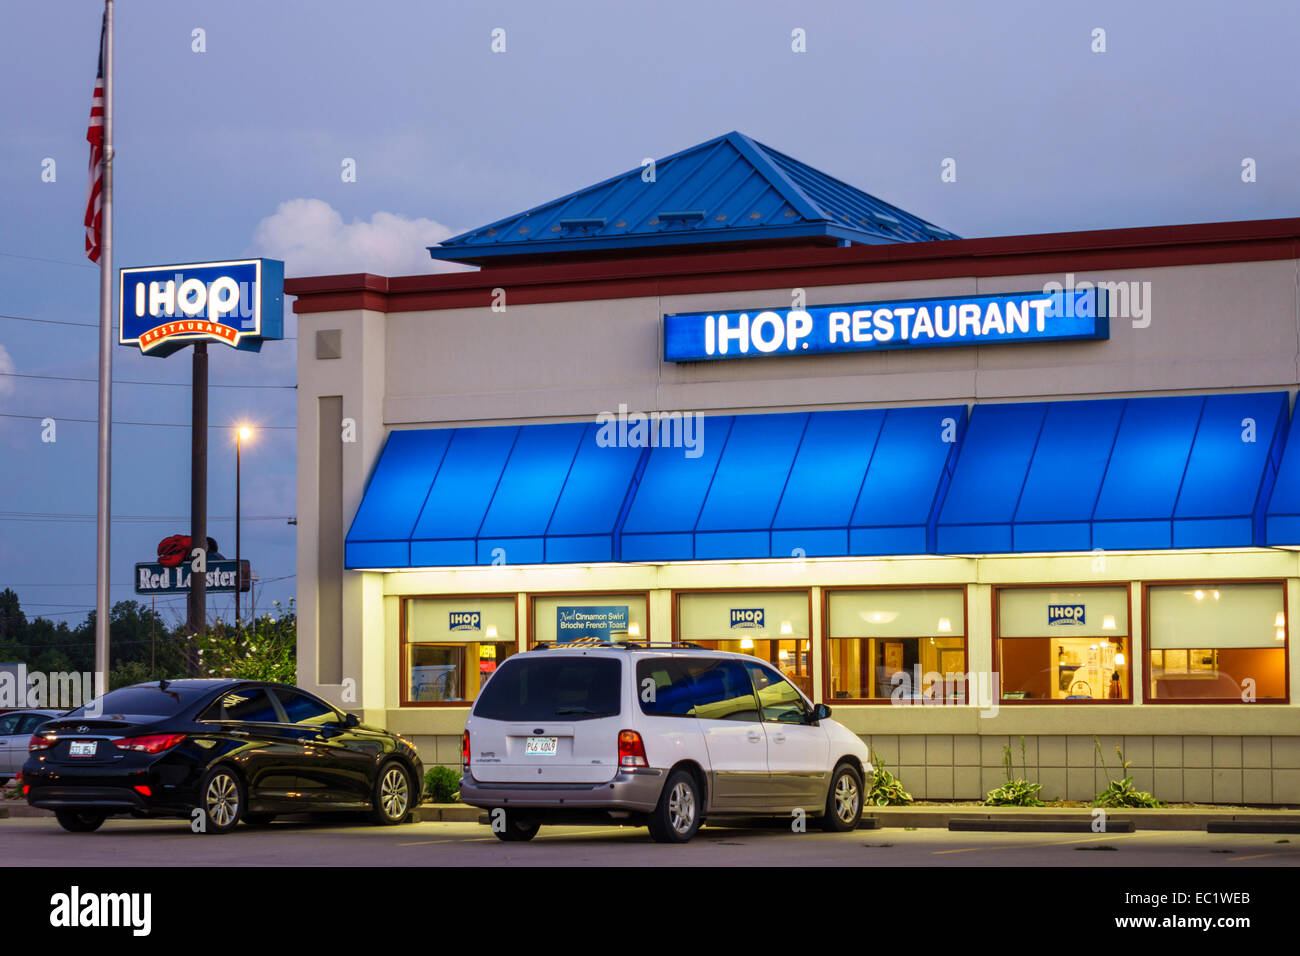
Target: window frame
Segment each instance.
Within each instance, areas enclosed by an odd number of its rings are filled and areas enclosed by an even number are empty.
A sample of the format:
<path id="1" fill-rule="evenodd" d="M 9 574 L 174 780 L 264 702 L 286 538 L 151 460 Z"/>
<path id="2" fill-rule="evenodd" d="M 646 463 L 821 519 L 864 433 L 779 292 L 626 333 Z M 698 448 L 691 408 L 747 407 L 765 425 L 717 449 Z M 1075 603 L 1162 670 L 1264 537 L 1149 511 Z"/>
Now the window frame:
<path id="1" fill-rule="evenodd" d="M 681 629 L 681 609 L 680 600 L 681 596 L 727 594 L 765 594 L 772 593 L 805 595 L 807 604 L 809 666 L 807 676 L 812 690 L 816 690 L 816 664 L 817 644 L 815 636 L 818 622 L 815 618 L 811 586 L 775 587 L 674 588 L 669 590 L 671 629 L 671 641 L 675 644 L 682 642 Z M 758 640 L 767 640 L 779 647 L 781 641 L 790 641 L 797 644 L 801 638 L 796 636 L 784 637 L 758 638 Z M 780 673 L 780 668 L 772 662 L 756 655 L 746 655 L 772 666 Z M 712 653 L 734 653 L 721 648 L 700 646 Z M 711 640 L 722 641 L 731 639 L 721 637 Z M 811 698 L 817 695 L 810 694 L 805 696 Z M 796 689 L 802 691 L 791 682 Z"/>
<path id="2" fill-rule="evenodd" d="M 1290 668 L 1291 620 L 1289 607 L 1288 578 L 1228 578 L 1224 579 L 1163 579 L 1142 581 L 1143 619 L 1141 649 L 1143 668 L 1143 703 L 1157 706 L 1170 705 L 1221 706 L 1290 705 L 1292 695 Z M 1225 588 L 1236 585 L 1262 585 L 1279 585 L 1282 591 L 1283 611 L 1286 622 L 1286 637 L 1283 643 L 1283 672 L 1285 692 L 1283 697 L 1257 698 L 1251 701 L 1222 698 L 1158 698 L 1147 695 L 1147 685 L 1152 673 L 1150 662 L 1150 615 L 1151 609 L 1149 594 L 1151 587 L 1170 587 Z"/>
<path id="3" fill-rule="evenodd" d="M 650 590 L 633 589 L 607 589 L 588 591 L 559 590 L 555 591 L 527 591 L 528 607 L 526 645 L 523 650 L 533 650 L 537 648 L 535 607 L 537 598 L 548 599 L 567 598 L 581 600 L 589 598 L 626 597 L 641 597 L 645 602 L 644 633 L 634 641 L 628 640 L 630 644 L 650 644 L 651 638 Z"/>
<path id="4" fill-rule="evenodd" d="M 991 606 L 992 674 L 998 674 L 998 706 L 1133 706 L 1140 703 L 1135 695 L 1133 654 L 1139 653 L 1140 636 L 1135 627 L 1136 618 L 1133 611 L 1133 581 L 1117 581 L 1093 582 L 1046 582 L 995 584 L 991 586 Z M 1000 649 L 1001 634 L 1000 593 L 1005 590 L 1116 590 L 1125 589 L 1128 628 L 1124 637 L 1128 643 L 1129 663 L 1126 669 L 1125 683 L 1126 697 L 1121 699 L 1099 698 L 1075 700 L 1043 698 L 1009 699 L 1002 696 Z M 1024 638 L 1008 638 L 1008 640 L 1019 640 Z"/>
<path id="5" fill-rule="evenodd" d="M 513 653 L 517 654 L 524 650 L 520 622 L 521 596 L 519 592 L 486 592 L 482 593 L 433 593 L 405 594 L 399 596 L 399 651 L 397 656 L 399 697 L 399 706 L 405 708 L 471 708 L 475 700 L 437 701 L 412 701 L 409 694 L 409 647 L 413 645 L 428 646 L 459 647 L 463 651 L 467 643 L 479 643 L 510 644 L 509 640 L 493 642 L 433 642 L 408 640 L 407 625 L 407 602 L 419 600 L 493 600 L 512 599 L 514 603 L 515 632 Z"/>
<path id="6" fill-rule="evenodd" d="M 970 705 L 970 642 L 969 585 L 965 583 L 936 583 L 914 584 L 850 585 L 822 588 L 821 604 L 822 696 L 830 706 L 866 706 L 897 705 L 892 697 L 862 698 L 827 698 L 831 685 L 831 640 L 874 640 L 870 638 L 836 638 L 829 634 L 830 624 L 830 599 L 833 594 L 881 591 L 930 590 L 961 591 L 963 622 L 963 672 L 966 676 L 965 703 Z M 928 706 L 950 705 L 948 700 L 930 702 L 908 699 L 905 705 Z M 922 636 L 901 639 L 921 640 Z"/>

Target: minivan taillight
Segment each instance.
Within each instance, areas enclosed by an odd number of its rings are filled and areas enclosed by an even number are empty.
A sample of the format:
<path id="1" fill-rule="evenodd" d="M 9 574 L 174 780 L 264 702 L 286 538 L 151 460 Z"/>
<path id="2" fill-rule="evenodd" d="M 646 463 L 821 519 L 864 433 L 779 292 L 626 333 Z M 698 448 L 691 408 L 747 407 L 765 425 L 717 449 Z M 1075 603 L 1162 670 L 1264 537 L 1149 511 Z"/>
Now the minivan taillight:
<path id="1" fill-rule="evenodd" d="M 619 767 L 625 769 L 648 767 L 648 762 L 642 739 L 639 733 L 628 730 L 620 731 L 618 739 Z"/>
<path id="2" fill-rule="evenodd" d="M 160 753 L 177 745 L 185 739 L 185 734 L 159 734 L 120 738 L 113 741 L 117 749 L 144 752 L 152 754 Z"/>
<path id="3" fill-rule="evenodd" d="M 28 751 L 33 752 L 48 749 L 52 746 L 53 742 L 50 738 L 38 734 L 34 734 L 30 739 L 28 745 Z"/>
<path id="4" fill-rule="evenodd" d="M 466 771 L 469 769 L 471 760 L 470 749 L 470 738 L 468 730 L 464 730 L 462 738 L 462 769 Z"/>

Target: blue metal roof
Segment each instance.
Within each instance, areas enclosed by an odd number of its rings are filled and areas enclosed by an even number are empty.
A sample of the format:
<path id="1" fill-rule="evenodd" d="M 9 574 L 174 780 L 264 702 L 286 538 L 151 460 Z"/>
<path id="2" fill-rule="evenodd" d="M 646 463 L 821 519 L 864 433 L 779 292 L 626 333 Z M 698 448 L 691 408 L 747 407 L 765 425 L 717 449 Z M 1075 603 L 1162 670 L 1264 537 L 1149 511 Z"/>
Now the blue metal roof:
<path id="1" fill-rule="evenodd" d="M 1248 546 L 1264 543 L 1263 516 L 1281 447 L 1287 412 L 1286 393 L 1237 394 L 1143 398 L 1054 403 L 983 405 L 976 408 L 938 524 L 937 548 L 940 553 L 980 553 Z"/>
<path id="2" fill-rule="evenodd" d="M 495 257 L 814 237 L 833 242 L 875 244 L 953 239 L 957 236 L 735 131 L 656 161 L 652 181 L 642 177 L 648 172 L 640 167 L 542 205 L 454 237 L 428 250 L 433 258 L 480 264 Z"/>

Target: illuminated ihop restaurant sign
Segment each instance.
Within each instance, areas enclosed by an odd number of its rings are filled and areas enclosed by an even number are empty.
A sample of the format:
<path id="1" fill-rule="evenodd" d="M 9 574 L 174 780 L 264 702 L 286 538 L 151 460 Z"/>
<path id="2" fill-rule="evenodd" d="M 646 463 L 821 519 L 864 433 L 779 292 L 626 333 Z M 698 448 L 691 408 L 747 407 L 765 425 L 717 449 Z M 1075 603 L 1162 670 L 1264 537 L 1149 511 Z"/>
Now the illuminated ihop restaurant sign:
<path id="1" fill-rule="evenodd" d="M 194 342 L 219 342 L 240 350 L 259 351 L 263 340 L 283 338 L 283 262 L 269 259 L 250 259 L 233 261 L 130 268 L 120 270 L 120 345 L 137 345 L 144 354 L 164 357 Z"/>
<path id="2" fill-rule="evenodd" d="M 810 307 L 803 309 L 666 314 L 664 318 L 664 359 L 673 362 L 951 346 L 1109 338 L 1105 294 L 1095 288 L 1073 289 L 1050 293 L 1035 292 L 906 300 Z"/>

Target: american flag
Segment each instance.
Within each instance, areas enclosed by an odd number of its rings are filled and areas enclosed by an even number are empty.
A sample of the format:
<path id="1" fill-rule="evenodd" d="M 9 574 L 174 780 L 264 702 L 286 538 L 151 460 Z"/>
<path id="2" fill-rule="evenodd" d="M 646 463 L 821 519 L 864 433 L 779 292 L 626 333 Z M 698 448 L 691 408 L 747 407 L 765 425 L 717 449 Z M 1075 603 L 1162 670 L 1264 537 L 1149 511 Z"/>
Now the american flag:
<path id="1" fill-rule="evenodd" d="M 86 138 L 90 144 L 88 189 L 84 219 L 86 256 L 93 262 L 99 262 L 103 238 L 102 220 L 103 155 L 104 151 L 104 51 L 107 22 L 106 17 L 101 32 L 99 63 Z"/>

